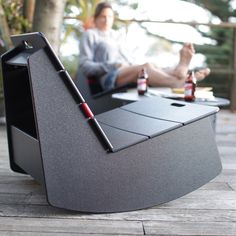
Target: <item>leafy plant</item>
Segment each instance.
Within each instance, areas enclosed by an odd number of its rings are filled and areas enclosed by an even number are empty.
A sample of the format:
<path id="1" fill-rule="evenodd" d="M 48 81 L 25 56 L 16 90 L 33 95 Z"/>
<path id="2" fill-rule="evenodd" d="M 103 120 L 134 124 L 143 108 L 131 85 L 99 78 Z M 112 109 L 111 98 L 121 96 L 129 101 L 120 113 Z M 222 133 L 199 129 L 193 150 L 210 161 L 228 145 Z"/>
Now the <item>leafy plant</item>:
<path id="1" fill-rule="evenodd" d="M 0 28 L 0 54 L 4 53 L 7 50 L 11 47 L 10 35 L 17 34 L 29 31 L 31 29 L 31 25 L 27 19 L 23 16 L 23 5 L 24 1 L 22 0 L 0 0 L 1 21 L 0 22 L 1 23 Z M 2 103 L 3 97 L 3 86 L 2 75 L 0 75 L 0 103 Z"/>
<path id="2" fill-rule="evenodd" d="M 4 4 L 2 4 L 11 34 L 18 34 L 20 33 L 29 31 L 31 29 L 31 25 L 28 21 L 23 15 L 23 2 L 25 1 L 19 0 L 3 0 Z"/>

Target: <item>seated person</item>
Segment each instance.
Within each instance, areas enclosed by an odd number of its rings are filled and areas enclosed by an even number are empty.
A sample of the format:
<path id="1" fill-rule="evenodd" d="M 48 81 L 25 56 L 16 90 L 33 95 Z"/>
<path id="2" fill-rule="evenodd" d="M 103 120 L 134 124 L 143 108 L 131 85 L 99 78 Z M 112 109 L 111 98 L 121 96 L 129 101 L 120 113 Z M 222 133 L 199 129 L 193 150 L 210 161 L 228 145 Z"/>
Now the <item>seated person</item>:
<path id="1" fill-rule="evenodd" d="M 142 68 L 145 68 L 149 77 L 148 85 L 155 87 L 169 87 L 174 88 L 179 87 L 183 87 L 187 74 L 191 60 L 195 53 L 194 46 L 190 43 L 185 43 L 180 51 L 180 57 L 179 62 L 175 68 L 171 69 L 161 69 L 150 63 L 146 63 L 142 65 L 134 65 L 130 64 L 121 52 L 116 36 L 116 32 L 112 28 L 114 20 L 114 13 L 112 7 L 109 3 L 102 2 L 98 4 L 95 11 L 94 20 L 95 27 L 84 32 L 80 42 L 80 68 L 86 77 L 92 77 L 97 79 L 104 90 L 108 90 L 117 87 L 136 82 L 138 77 L 138 74 Z M 202 80 L 211 72 L 207 67 L 195 73 L 196 80 Z"/>

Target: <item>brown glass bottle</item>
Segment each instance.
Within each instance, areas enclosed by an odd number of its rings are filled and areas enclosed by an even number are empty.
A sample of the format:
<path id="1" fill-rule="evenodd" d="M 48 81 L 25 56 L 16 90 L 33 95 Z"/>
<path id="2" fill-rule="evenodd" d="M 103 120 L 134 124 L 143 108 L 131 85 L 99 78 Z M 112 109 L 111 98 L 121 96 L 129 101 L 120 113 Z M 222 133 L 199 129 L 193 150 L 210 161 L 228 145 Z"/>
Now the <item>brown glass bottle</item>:
<path id="1" fill-rule="evenodd" d="M 196 83 L 196 79 L 194 75 L 194 73 L 192 70 L 188 75 L 188 76 L 185 82 L 184 89 L 184 100 L 187 101 L 195 101 L 195 97 Z"/>
<path id="2" fill-rule="evenodd" d="M 145 68 L 141 68 L 143 69 L 141 70 L 138 76 L 137 83 L 137 90 L 139 95 L 143 95 L 147 92 L 148 86 L 148 75 Z"/>

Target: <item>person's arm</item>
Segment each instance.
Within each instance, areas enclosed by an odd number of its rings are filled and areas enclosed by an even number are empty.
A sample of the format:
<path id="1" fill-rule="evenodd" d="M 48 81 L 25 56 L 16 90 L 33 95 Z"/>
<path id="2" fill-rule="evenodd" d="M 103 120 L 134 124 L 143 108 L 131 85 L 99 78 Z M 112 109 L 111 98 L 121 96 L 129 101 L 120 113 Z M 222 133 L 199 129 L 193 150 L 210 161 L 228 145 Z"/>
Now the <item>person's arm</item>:
<path id="1" fill-rule="evenodd" d="M 95 38 L 93 34 L 91 32 L 87 31 L 82 36 L 80 43 L 80 68 L 85 75 L 86 76 L 98 76 L 98 77 L 103 75 L 107 72 L 116 68 L 117 68 L 117 64 L 115 63 L 95 62 L 93 60 L 94 56 L 94 52 Z"/>

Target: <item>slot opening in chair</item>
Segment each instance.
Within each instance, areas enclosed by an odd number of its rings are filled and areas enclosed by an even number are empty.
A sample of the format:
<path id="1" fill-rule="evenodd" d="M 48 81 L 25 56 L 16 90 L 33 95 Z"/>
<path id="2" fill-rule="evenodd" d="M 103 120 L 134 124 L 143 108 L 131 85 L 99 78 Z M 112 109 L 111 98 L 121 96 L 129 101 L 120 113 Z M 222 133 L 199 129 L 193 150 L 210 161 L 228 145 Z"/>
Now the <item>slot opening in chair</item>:
<path id="1" fill-rule="evenodd" d="M 8 116 L 8 121 L 9 125 L 14 126 L 29 135 L 36 139 L 38 138 L 36 129 L 35 120 L 34 110 L 33 108 L 31 90 L 29 78 L 28 70 L 27 66 L 12 65 L 12 64 L 6 63 L 6 77 L 8 78 L 5 82 L 5 89 L 6 104 L 6 108 Z"/>

